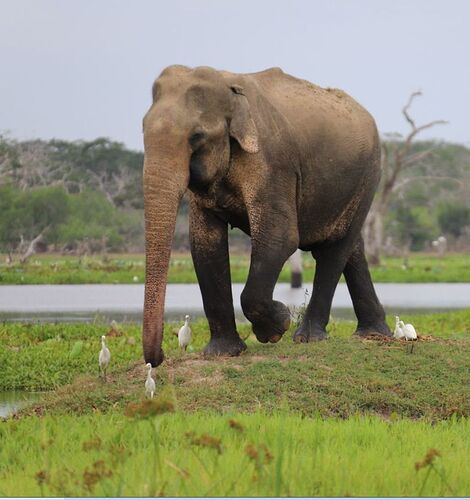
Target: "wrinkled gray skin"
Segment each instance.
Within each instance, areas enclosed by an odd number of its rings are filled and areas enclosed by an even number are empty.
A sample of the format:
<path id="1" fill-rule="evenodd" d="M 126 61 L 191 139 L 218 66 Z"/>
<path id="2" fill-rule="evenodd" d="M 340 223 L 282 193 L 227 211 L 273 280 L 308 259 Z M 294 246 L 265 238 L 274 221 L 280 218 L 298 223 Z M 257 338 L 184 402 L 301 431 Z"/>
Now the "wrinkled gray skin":
<path id="1" fill-rule="evenodd" d="M 242 307 L 259 342 L 278 342 L 289 326 L 289 312 L 283 304 L 272 299 L 273 290 L 283 264 L 297 248 L 310 251 L 317 262 L 313 293 L 302 324 L 293 335 L 296 342 L 308 342 L 325 338 L 333 294 L 340 276 L 344 273 L 358 320 L 357 334 L 390 335 L 383 310 L 375 294 L 364 255 L 360 232 L 380 177 L 378 137 L 374 120 L 363 108 L 345 93 L 336 89 L 325 89 L 288 75 L 276 68 L 253 74 L 235 74 L 204 67 L 194 69 L 172 65 L 163 71 L 153 85 L 153 102 L 144 119 L 144 187 L 146 246 L 146 274 L 143 336 L 144 360 L 157 367 L 163 360 L 162 348 L 164 302 L 171 245 L 179 203 L 186 190 L 190 190 L 190 235 L 192 255 L 212 336 L 205 353 L 236 355 L 246 348 L 236 330 L 231 289 L 227 235 L 228 224 L 238 227 L 251 236 L 252 248 L 249 276 L 241 298 Z"/>

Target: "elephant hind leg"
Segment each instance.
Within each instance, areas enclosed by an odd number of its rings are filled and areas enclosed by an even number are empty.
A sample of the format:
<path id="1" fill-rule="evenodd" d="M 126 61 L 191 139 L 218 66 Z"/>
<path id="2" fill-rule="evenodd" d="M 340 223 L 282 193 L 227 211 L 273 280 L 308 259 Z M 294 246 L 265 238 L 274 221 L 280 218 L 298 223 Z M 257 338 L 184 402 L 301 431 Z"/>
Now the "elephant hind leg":
<path id="1" fill-rule="evenodd" d="M 295 332 L 293 338 L 294 342 L 301 343 L 322 340 L 327 338 L 326 327 L 328 323 L 329 319 L 332 301 L 337 284 L 342 273 L 350 252 L 350 243 L 349 238 L 315 251 L 311 253 L 316 258 L 316 268 L 313 286 L 313 293 L 307 308 L 301 325 Z"/>
<path id="2" fill-rule="evenodd" d="M 346 264 L 344 270 L 344 274 L 353 305 L 358 321 L 357 329 L 355 333 L 362 336 L 374 334 L 387 336 L 391 336 L 390 330 L 385 321 L 385 312 L 377 296 L 373 285 L 364 251 L 364 246 L 362 236 L 357 243 Z"/>

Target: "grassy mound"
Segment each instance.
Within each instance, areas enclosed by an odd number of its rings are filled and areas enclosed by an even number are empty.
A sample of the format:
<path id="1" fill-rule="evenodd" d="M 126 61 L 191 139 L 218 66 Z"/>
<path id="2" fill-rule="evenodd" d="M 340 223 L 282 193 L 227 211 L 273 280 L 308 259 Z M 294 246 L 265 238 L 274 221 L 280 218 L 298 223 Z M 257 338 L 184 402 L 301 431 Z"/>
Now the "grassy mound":
<path id="1" fill-rule="evenodd" d="M 290 331 L 278 344 L 261 345 L 255 340 L 247 323 L 239 325 L 240 334 L 247 339 L 248 350 L 237 358 L 205 359 L 200 352 L 208 339 L 208 328 L 205 320 L 193 324 L 194 342 L 190 353 L 183 355 L 178 350 L 174 324 L 166 325 L 164 348 L 167 355 L 167 361 L 156 370 L 157 392 L 168 386 L 173 387 L 180 407 L 184 411 L 251 412 L 259 411 L 274 412 L 281 406 L 299 414 L 346 417 L 360 413 L 403 416 L 436 420 L 456 415 L 470 416 L 470 387 L 467 380 L 470 369 L 470 310 L 455 313 L 415 316 L 412 320 L 421 336 L 419 342 L 364 340 L 351 336 L 355 326 L 353 322 L 341 321 L 331 323 L 329 341 L 311 344 L 293 344 Z M 29 390 L 40 391 L 57 390 L 41 397 L 41 402 L 28 411 L 39 414 L 52 413 L 88 414 L 96 408 L 104 412 L 142 398 L 145 371 L 140 342 L 140 326 L 124 324 L 117 333 L 102 325 L 52 324 L 36 325 L 3 324 L 0 328 L 0 364 L 2 371 L 0 390 Z M 100 347 L 99 338 L 107 332 L 112 356 L 109 380 L 106 384 L 98 376 L 97 358 Z"/>

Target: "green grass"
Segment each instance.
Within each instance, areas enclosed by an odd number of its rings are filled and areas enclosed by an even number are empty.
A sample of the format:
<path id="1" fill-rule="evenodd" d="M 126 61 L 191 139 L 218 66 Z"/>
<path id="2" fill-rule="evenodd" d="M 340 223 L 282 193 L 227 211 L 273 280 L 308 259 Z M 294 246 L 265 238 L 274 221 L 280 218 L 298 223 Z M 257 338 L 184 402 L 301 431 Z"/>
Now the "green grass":
<path id="1" fill-rule="evenodd" d="M 470 370 L 470 310 L 454 313 L 417 316 L 411 318 L 419 333 L 428 337 L 416 343 L 411 353 L 411 345 L 403 341 L 380 342 L 351 337 L 355 324 L 347 321 L 333 321 L 330 326 L 330 339 L 325 342 L 297 345 L 291 339 L 292 328 L 279 344 L 260 345 L 250 333 L 250 324 L 239 325 L 240 334 L 247 339 L 248 351 L 238 358 L 203 359 L 200 352 L 208 339 L 207 323 L 203 320 L 193 324 L 194 337 L 193 352 L 183 355 L 179 352 L 173 331 L 176 325 L 166 325 L 164 348 L 168 360 L 157 370 L 158 387 L 172 386 L 183 411 L 248 412 L 263 411 L 274 414 L 281 404 L 290 411 L 304 415 L 332 416 L 346 418 L 357 413 L 377 414 L 388 417 L 393 414 L 416 418 L 423 417 L 434 421 L 454 415 L 470 416 L 470 386 L 467 381 Z M 29 325 L 5 324 L 0 327 L 0 364 L 2 371 L 0 390 L 57 390 L 44 396 L 32 411 L 40 414 L 60 413 L 87 414 L 94 408 L 103 411 L 120 408 L 141 397 L 145 372 L 139 337 L 140 327 L 133 325 L 122 325 L 123 336 L 107 338 L 113 356 L 109 384 L 105 384 L 97 377 L 97 355 L 100 347 L 99 338 L 110 328 L 102 325 Z"/>
<path id="2" fill-rule="evenodd" d="M 102 283 L 144 283 L 144 257 L 136 255 L 115 255 L 104 258 L 98 257 L 71 257 L 39 255 L 26 264 L 15 263 L 9 267 L 2 257 L 0 267 L 0 284 L 39 284 L 43 283 L 58 284 Z M 420 254 L 411 254 L 408 260 L 408 267 L 403 269 L 403 258 L 385 258 L 381 266 L 370 268 L 374 282 L 397 282 L 402 283 L 433 282 L 470 282 L 470 268 L 468 264 L 469 256 L 464 254 L 450 254 L 443 258 L 434 255 Z M 196 283 L 196 277 L 191 258 L 188 254 L 174 254 L 171 260 L 169 274 L 169 283 Z M 249 255 L 232 255 L 231 261 L 232 282 L 246 282 L 249 263 Z M 309 254 L 304 254 L 304 283 L 312 283 L 315 263 Z M 290 282 L 290 267 L 286 265 L 280 275 L 279 282 Z"/>
<path id="3" fill-rule="evenodd" d="M 4 423 L 0 428 L 0 495 L 5 496 L 257 496 L 466 496 L 470 494 L 470 420 L 456 419 L 431 426 L 425 423 L 398 419 L 391 423 L 378 418 L 356 417 L 346 420 L 305 418 L 280 412 L 274 416 L 258 413 L 251 415 L 234 414 L 229 417 L 216 415 L 175 413 L 142 419 L 135 419 L 116 414 L 73 417 L 46 417 L 40 420 L 30 418 Z M 429 465 L 417 470 L 415 464 L 423 459 L 430 448 L 434 448 L 441 454 Z"/>
<path id="4" fill-rule="evenodd" d="M 200 352 L 209 337 L 206 320 L 193 323 L 194 340 L 191 353 L 180 354 L 174 334 L 176 324 L 166 324 L 164 348 L 168 359 L 156 372 L 158 398 L 152 402 L 144 401 L 145 366 L 141 357 L 140 325 L 120 324 L 118 336 L 107 336 L 113 358 L 107 383 L 97 376 L 97 359 L 101 336 L 111 328 L 101 324 L 0 324 L 0 390 L 49 391 L 40 395 L 40 399 L 0 425 L 0 496 L 421 496 L 470 496 L 470 384 L 470 311 L 407 317 L 415 325 L 422 338 L 417 342 L 391 341 L 362 340 L 350 337 L 356 325 L 348 321 L 331 321 L 328 341 L 305 345 L 293 344 L 289 332 L 279 344 L 261 345 L 253 338 L 249 324 L 239 324 L 239 333 L 247 339 L 248 351 L 237 358 L 204 359 Z"/>

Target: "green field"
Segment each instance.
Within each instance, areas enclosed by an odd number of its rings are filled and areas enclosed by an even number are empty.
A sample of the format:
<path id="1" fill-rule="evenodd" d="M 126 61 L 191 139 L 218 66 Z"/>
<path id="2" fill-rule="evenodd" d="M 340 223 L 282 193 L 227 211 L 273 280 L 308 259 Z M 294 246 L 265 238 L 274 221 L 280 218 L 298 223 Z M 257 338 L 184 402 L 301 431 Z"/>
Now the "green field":
<path id="1" fill-rule="evenodd" d="M 98 378 L 97 363 L 100 336 L 111 330 L 106 324 L 0 324 L 0 390 L 48 391 L 39 396 L 40 400 L 0 425 L 0 495 L 99 496 L 138 495 L 255 496 L 285 495 L 324 496 L 346 495 L 363 496 L 470 495 L 470 383 L 470 310 L 460 312 L 409 317 L 422 337 L 412 346 L 404 341 L 381 341 L 351 337 L 355 324 L 348 321 L 332 321 L 329 341 L 305 345 L 293 344 L 289 332 L 279 344 L 257 344 L 248 324 L 239 324 L 239 333 L 247 340 L 248 350 L 238 358 L 204 359 L 199 352 L 209 337 L 205 320 L 193 324 L 194 340 L 189 353 L 183 355 L 178 351 L 174 324 L 166 325 L 165 343 L 166 361 L 156 372 L 158 398 L 148 405 L 144 401 L 145 368 L 141 357 L 140 326 L 124 324 L 107 337 L 113 360 L 107 384 Z"/>
<path id="2" fill-rule="evenodd" d="M 144 257 L 140 255 L 112 255 L 104 257 L 95 256 L 79 258 L 56 255 L 41 255 L 33 257 L 27 264 L 14 263 L 8 266 L 1 257 L 0 272 L 0 284 L 69 284 L 92 283 L 144 283 Z M 427 254 L 411 254 L 405 268 L 402 258 L 384 257 L 382 265 L 370 269 L 375 282 L 415 283 L 454 282 L 470 282 L 470 258 L 468 254 L 450 254 L 443 258 Z M 197 282 L 190 254 L 174 253 L 171 259 L 169 274 L 169 283 L 193 283 Z M 231 273 L 233 282 L 246 282 L 249 265 L 249 255 L 231 255 Z M 305 252 L 303 256 L 304 270 L 304 283 L 312 283 L 315 266 L 315 261 Z M 285 265 L 278 282 L 290 282 L 290 267 Z"/>
<path id="3" fill-rule="evenodd" d="M 9 496 L 228 496 L 465 496 L 470 493 L 470 421 L 466 419 L 446 421 L 431 427 L 426 423 L 398 419 L 391 423 L 377 417 L 354 417 L 348 420 L 308 418 L 287 414 L 280 411 L 273 417 L 260 412 L 250 415 L 165 414 L 151 418 L 137 419 L 116 414 L 75 417 L 46 417 L 39 421 L 33 417 L 8 422 L 0 426 L 0 495 Z M 430 464 L 417 470 L 415 464 L 423 460 L 431 446 L 441 454 Z"/>

